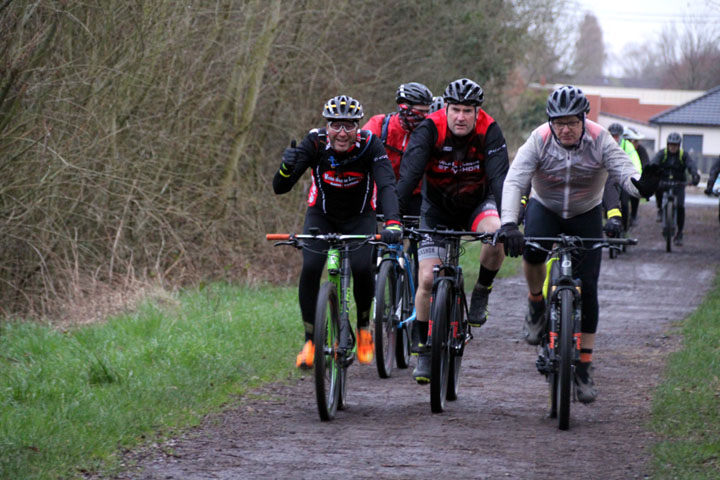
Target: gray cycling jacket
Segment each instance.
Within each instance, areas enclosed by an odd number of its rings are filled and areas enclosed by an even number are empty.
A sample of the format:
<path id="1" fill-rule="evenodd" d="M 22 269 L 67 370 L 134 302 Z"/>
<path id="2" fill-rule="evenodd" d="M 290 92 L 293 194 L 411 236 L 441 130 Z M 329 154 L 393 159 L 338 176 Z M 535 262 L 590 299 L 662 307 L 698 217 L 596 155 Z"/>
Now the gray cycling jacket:
<path id="1" fill-rule="evenodd" d="M 606 130 L 597 123 L 585 120 L 585 131 L 578 147 L 566 150 L 552 134 L 549 123 L 545 123 L 533 131 L 530 137 L 518 151 L 510 167 L 503 185 L 501 224 L 518 222 L 521 196 L 532 186 L 531 197 L 563 218 L 570 218 L 588 211 L 601 203 L 605 184 L 609 174 L 612 183 L 618 183 L 632 196 L 641 196 L 630 179 L 640 177 L 629 157 Z"/>

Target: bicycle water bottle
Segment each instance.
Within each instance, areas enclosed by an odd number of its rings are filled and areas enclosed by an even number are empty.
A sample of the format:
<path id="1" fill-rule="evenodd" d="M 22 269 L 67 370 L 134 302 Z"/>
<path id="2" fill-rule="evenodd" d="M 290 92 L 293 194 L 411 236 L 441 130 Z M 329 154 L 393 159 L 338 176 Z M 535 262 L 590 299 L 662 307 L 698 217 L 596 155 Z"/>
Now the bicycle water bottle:
<path id="1" fill-rule="evenodd" d="M 328 273 L 331 275 L 335 275 L 339 273 L 341 265 L 340 264 L 340 254 L 339 250 L 335 249 L 330 249 L 328 252 Z"/>

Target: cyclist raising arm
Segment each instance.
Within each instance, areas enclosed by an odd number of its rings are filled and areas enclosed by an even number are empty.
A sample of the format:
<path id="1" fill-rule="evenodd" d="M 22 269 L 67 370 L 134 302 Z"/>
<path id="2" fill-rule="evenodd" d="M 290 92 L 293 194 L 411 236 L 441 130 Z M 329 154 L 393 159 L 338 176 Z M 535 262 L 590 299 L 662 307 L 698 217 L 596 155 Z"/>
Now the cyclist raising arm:
<path id="1" fill-rule="evenodd" d="M 294 143 L 284 151 L 281 165 L 273 180 L 273 187 L 276 195 L 290 191 L 307 169 L 311 169 L 312 179 L 303 229 L 303 233 L 308 234 L 313 227 L 319 228 L 319 233 L 374 234 L 376 227 L 374 198 L 374 185 L 385 209 L 386 224 L 382 234 L 382 241 L 393 244 L 401 239 L 402 231 L 399 217 L 394 174 L 381 141 L 370 132 L 358 129 L 358 122 L 363 116 L 362 104 L 350 97 L 343 95 L 329 99 L 323 108 L 323 116 L 327 121 L 326 127 L 312 129 L 296 148 Z M 303 249 L 303 263 L 299 284 L 299 300 L 305 331 L 305 345 L 295 361 L 299 368 L 312 368 L 314 348 L 312 343 L 316 302 L 326 257 L 321 251 L 328 249 L 325 241 L 308 242 L 310 248 Z M 370 363 L 373 357 L 373 345 L 369 325 L 370 309 L 373 295 L 372 256 L 372 245 L 365 245 L 351 253 L 351 265 L 353 276 L 353 288 L 357 309 L 358 344 L 357 355 L 360 363 Z"/>
<path id="2" fill-rule="evenodd" d="M 650 164 L 660 166 L 661 176 L 662 180 L 667 180 L 686 181 L 686 169 L 691 175 L 693 185 L 698 185 L 700 178 L 695 163 L 692 157 L 680 147 L 682 139 L 681 135 L 676 132 L 671 132 L 667 138 L 667 146 L 656 153 Z M 683 232 L 685 217 L 685 185 L 673 186 L 677 200 L 677 216 L 678 230 L 675 239 L 675 244 L 679 246 L 683 244 Z M 663 190 L 659 190 L 656 194 L 657 216 L 658 222 L 661 221 L 661 210 Z"/>
<path id="3" fill-rule="evenodd" d="M 502 183 L 508 168 L 508 160 L 505 139 L 499 126 L 481 107 L 484 97 L 482 88 L 472 80 L 465 78 L 450 82 L 444 93 L 445 108 L 429 115 L 414 131 L 402 160 L 398 185 L 398 194 L 403 212 L 408 210 L 412 194 L 424 174 L 421 213 L 421 228 L 430 229 L 443 225 L 451 229 L 493 232 L 500 226 L 497 203 L 502 193 Z M 426 345 L 428 331 L 429 303 L 433 279 L 433 266 L 440 263 L 442 258 L 440 239 L 427 238 L 420 242 L 418 256 L 420 261 L 418 286 L 415 302 L 421 344 Z M 472 294 L 468 323 L 479 327 L 486 322 L 488 297 L 495 277 L 504 259 L 502 247 L 487 244 L 482 247 L 480 272 Z M 419 383 L 430 382 L 430 352 L 422 347 L 413 376 Z"/>
<path id="4" fill-rule="evenodd" d="M 524 248 L 524 237 L 517 226 L 521 197 L 530 184 L 532 189 L 525 213 L 525 233 L 529 236 L 552 237 L 561 234 L 599 238 L 603 233 L 601 204 L 606 180 L 611 175 L 610 184 L 617 183 L 633 196 L 649 197 L 656 190 L 658 179 L 657 168 L 645 168 L 641 177 L 627 155 L 601 126 L 585 118 L 589 108 L 589 102 L 581 90 L 573 86 L 563 86 L 551 93 L 547 102 L 548 122 L 537 128 L 518 152 L 509 170 L 503 188 L 501 227 L 497 235 L 505 244 L 506 253 L 512 256 L 523 254 L 523 268 L 529 290 L 529 306 L 525 321 L 525 339 L 531 346 L 539 343 L 543 325 L 544 304 L 542 290 L 545 274 L 545 253 L 531 248 Z M 586 403 L 594 401 L 596 395 L 590 369 L 598 316 L 597 284 L 602 256 L 600 249 L 584 253 L 574 266 L 578 271 L 573 274 L 582 280 L 582 297 L 581 356 L 575 376 L 579 400 Z"/>

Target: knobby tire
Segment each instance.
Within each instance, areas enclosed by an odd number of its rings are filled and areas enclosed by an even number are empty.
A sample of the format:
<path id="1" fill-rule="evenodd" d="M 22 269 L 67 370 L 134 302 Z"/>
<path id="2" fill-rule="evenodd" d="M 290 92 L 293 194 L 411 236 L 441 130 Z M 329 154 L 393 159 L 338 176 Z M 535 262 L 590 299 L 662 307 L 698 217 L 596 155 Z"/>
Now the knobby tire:
<path id="1" fill-rule="evenodd" d="M 572 290 L 564 289 L 559 294 L 561 305 L 561 322 L 559 336 L 559 347 L 558 402 L 558 428 L 566 431 L 569 427 L 571 392 L 573 368 L 572 362 L 574 354 L 573 347 L 574 323 L 573 319 L 574 311 L 574 298 Z"/>
<path id="2" fill-rule="evenodd" d="M 386 260 L 381 263 L 376 282 L 375 295 L 374 322 L 374 337 L 377 373 L 382 378 L 387 378 L 391 376 L 395 358 L 396 338 L 395 315 L 397 310 L 396 305 L 396 298 L 402 298 L 397 295 L 397 282 L 394 261 Z"/>
<path id="3" fill-rule="evenodd" d="M 404 270 L 397 276 L 396 299 L 397 311 L 398 320 L 403 321 L 407 319 L 412 313 L 413 309 L 412 300 L 412 294 L 410 291 L 410 284 L 407 277 L 408 271 Z M 396 329 L 396 337 L 395 355 L 397 367 L 401 369 L 405 369 L 409 367 L 411 354 L 411 343 L 410 324 L 404 323 L 401 327 Z"/>
<path id="4" fill-rule="evenodd" d="M 450 360 L 451 333 L 449 322 L 452 309 L 452 286 L 450 280 L 444 279 L 439 281 L 432 300 L 431 315 L 432 324 L 431 339 L 431 380 L 430 384 L 431 398 L 431 409 L 434 414 L 444 411 L 447 395 Z"/>
<path id="5" fill-rule="evenodd" d="M 455 299 L 454 305 L 452 309 L 452 317 L 457 328 L 450 327 L 454 334 L 451 338 L 453 347 L 450 351 L 450 362 L 448 378 L 447 400 L 452 401 L 456 400 L 458 397 L 460 382 L 460 373 L 462 364 L 465 338 L 468 327 L 468 323 L 464 306 L 462 303 L 462 297 L 458 295 Z M 463 284 L 461 284 L 460 291 L 463 291 Z"/>
<path id="6" fill-rule="evenodd" d="M 337 291 L 333 283 L 327 282 L 322 285 L 318 295 L 315 318 L 314 335 L 315 352 L 314 357 L 314 370 L 316 399 L 320 418 L 325 422 L 333 419 L 341 402 L 340 397 L 344 374 L 341 356 L 338 352 L 340 337 L 340 321 Z"/>

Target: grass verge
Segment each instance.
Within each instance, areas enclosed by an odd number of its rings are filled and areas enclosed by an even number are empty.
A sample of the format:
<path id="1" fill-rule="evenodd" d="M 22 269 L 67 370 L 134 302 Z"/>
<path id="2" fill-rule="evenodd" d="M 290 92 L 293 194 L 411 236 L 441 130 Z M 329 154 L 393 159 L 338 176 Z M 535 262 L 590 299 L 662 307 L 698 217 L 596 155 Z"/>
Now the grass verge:
<path id="1" fill-rule="evenodd" d="M 683 345 L 681 350 L 670 355 L 666 369 L 664 382 L 658 387 L 653 398 L 652 415 L 652 427 L 661 439 L 653 448 L 655 479 L 720 479 L 720 279 L 716 279 L 714 287 L 704 302 L 684 323 L 681 330 Z"/>
<path id="2" fill-rule="evenodd" d="M 83 473 L 112 466 L 115 452 L 198 423 L 204 414 L 216 410 L 233 396 L 261 383 L 286 379 L 295 373 L 289 361 L 303 334 L 295 288 L 271 288 L 249 289 L 215 284 L 205 288 L 178 296 L 173 303 L 161 306 L 148 303 L 135 313 L 110 319 L 107 323 L 65 332 L 31 322 L 8 323 L 2 326 L 0 339 L 0 478 L 48 479 L 81 477 Z"/>

